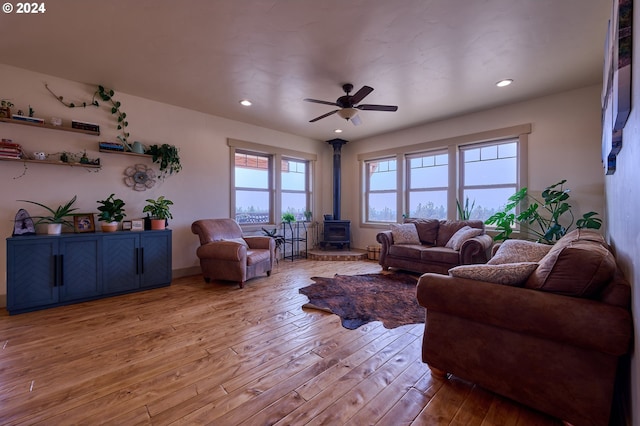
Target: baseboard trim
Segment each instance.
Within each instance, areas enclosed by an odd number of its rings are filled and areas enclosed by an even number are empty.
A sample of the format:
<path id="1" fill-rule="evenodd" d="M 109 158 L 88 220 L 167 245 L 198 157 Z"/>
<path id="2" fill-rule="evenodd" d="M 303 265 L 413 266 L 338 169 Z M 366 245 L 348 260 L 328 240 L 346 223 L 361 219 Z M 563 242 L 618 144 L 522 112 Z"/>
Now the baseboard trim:
<path id="1" fill-rule="evenodd" d="M 175 279 L 184 277 L 189 276 L 198 275 L 202 273 L 200 266 L 194 266 L 190 267 L 172 270 L 172 278 Z"/>

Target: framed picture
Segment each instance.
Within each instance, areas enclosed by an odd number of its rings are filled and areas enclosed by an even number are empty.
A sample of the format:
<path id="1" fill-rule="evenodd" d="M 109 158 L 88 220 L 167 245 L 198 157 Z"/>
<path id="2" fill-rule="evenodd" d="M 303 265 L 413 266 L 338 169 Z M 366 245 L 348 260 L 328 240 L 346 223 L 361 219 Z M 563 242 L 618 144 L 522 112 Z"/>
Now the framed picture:
<path id="1" fill-rule="evenodd" d="M 132 221 L 123 221 L 122 224 L 122 229 L 125 230 L 132 230 Z"/>
<path id="2" fill-rule="evenodd" d="M 134 231 L 143 231 L 144 229 L 144 221 L 141 219 L 137 220 L 132 220 L 131 223 L 131 230 Z"/>
<path id="3" fill-rule="evenodd" d="M 77 214 L 73 215 L 74 232 L 78 233 L 91 232 L 95 232 L 94 214 L 90 213 L 85 213 L 83 214 Z"/>

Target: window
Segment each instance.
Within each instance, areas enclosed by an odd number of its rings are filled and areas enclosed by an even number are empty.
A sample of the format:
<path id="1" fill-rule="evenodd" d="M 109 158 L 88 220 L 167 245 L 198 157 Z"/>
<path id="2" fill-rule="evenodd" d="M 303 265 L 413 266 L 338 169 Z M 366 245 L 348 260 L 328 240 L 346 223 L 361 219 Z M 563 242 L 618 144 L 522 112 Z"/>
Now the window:
<path id="1" fill-rule="evenodd" d="M 318 158 L 313 154 L 233 139 L 227 139 L 230 150 L 231 180 L 232 179 L 230 213 L 246 231 L 259 231 L 263 225 L 280 225 L 282 213 L 293 213 L 297 221 L 306 219 L 305 212 L 312 212 L 313 200 L 313 184 L 312 175 L 314 162 Z"/>
<path id="2" fill-rule="evenodd" d="M 365 162 L 366 177 L 365 176 L 366 194 L 366 221 L 371 222 L 397 222 L 397 174 L 396 159 L 382 159 L 380 160 L 371 160 Z"/>
<path id="3" fill-rule="evenodd" d="M 461 185 L 460 192 L 462 204 L 467 197 L 470 205 L 476 203 L 470 218 L 485 220 L 505 205 L 509 197 L 518 190 L 518 140 L 511 139 L 504 141 L 469 145 L 460 147 L 461 160 L 460 179 Z"/>
<path id="4" fill-rule="evenodd" d="M 272 206 L 271 164 L 272 164 L 271 156 L 241 151 L 236 151 L 234 172 L 235 180 L 235 215 L 236 221 L 240 224 L 263 223 L 269 223 L 273 209 Z"/>
<path id="5" fill-rule="evenodd" d="M 308 171 L 307 161 L 291 159 L 281 159 L 281 213 L 291 213 L 295 216 L 296 220 L 305 220 L 305 211 L 309 211 L 309 198 Z"/>
<path id="6" fill-rule="evenodd" d="M 407 174 L 408 204 L 407 211 L 410 217 L 423 218 L 447 219 L 448 178 L 448 155 L 446 150 L 434 153 L 428 154 L 415 154 L 407 156 L 406 163 Z"/>
<path id="7" fill-rule="evenodd" d="M 472 219 L 485 220 L 506 204 L 509 198 L 519 188 L 527 185 L 527 154 L 528 136 L 531 132 L 531 124 L 522 124 L 513 126 L 403 146 L 394 146 L 375 152 L 357 154 L 361 169 L 361 215 L 364 226 L 380 227 L 390 222 L 402 222 L 405 215 L 412 217 L 454 220 L 458 218 L 456 203 L 457 199 L 464 207 L 465 199 L 469 199 L 469 207 L 474 206 L 471 215 Z"/>

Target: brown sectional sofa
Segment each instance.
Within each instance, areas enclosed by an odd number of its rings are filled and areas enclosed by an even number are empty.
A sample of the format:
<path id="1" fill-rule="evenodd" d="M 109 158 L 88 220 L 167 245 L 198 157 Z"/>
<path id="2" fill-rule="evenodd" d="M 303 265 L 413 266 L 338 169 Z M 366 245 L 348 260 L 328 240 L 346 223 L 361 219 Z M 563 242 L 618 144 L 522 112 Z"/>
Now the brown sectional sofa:
<path id="1" fill-rule="evenodd" d="M 632 327 L 630 307 L 631 288 L 616 266 L 615 260 L 603 238 L 594 231 L 577 230 L 567 234 L 548 250 L 542 250 L 535 258 L 528 249 L 521 247 L 505 254 L 506 243 L 497 250 L 495 257 L 503 260 L 486 265 L 464 266 L 452 269 L 449 275 L 425 274 L 418 280 L 417 297 L 420 304 L 425 307 L 427 316 L 423 341 L 423 361 L 429 365 L 435 376 L 445 377 L 444 373 L 450 373 L 575 425 L 608 425 L 616 372 L 620 357 L 630 350 Z M 483 279 L 471 279 L 474 275 Z"/>
<path id="2" fill-rule="evenodd" d="M 484 232 L 484 223 L 479 220 L 458 221 L 406 218 L 404 224 L 413 223 L 415 225 L 419 239 L 415 244 L 397 244 L 394 240 L 394 236 L 391 230 L 382 232 L 377 235 L 377 240 L 381 245 L 379 263 L 385 271 L 392 267 L 421 273 L 430 272 L 447 274 L 449 269 L 458 265 L 483 263 L 487 261 L 492 243 L 492 238 Z M 458 230 L 466 226 L 481 230 L 480 235 L 471 238 L 463 242 L 458 250 L 445 246 Z"/>

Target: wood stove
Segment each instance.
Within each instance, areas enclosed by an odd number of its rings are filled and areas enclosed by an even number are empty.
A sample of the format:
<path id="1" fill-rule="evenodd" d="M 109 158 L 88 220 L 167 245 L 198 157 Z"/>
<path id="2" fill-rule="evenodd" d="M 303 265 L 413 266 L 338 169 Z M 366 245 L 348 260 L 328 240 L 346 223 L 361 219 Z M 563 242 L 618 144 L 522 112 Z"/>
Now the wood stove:
<path id="1" fill-rule="evenodd" d="M 334 245 L 341 249 L 345 246 L 350 249 L 350 220 L 324 220 L 323 240 L 320 243 L 323 248 L 328 245 Z"/>
<path id="2" fill-rule="evenodd" d="M 345 246 L 350 249 L 350 220 L 340 220 L 341 186 L 341 147 L 348 141 L 340 139 L 333 139 L 326 142 L 332 145 L 334 150 L 333 161 L 333 215 L 325 215 L 323 235 L 323 239 L 320 243 L 320 247 L 324 248 L 328 245 L 334 245 L 341 249 Z"/>

